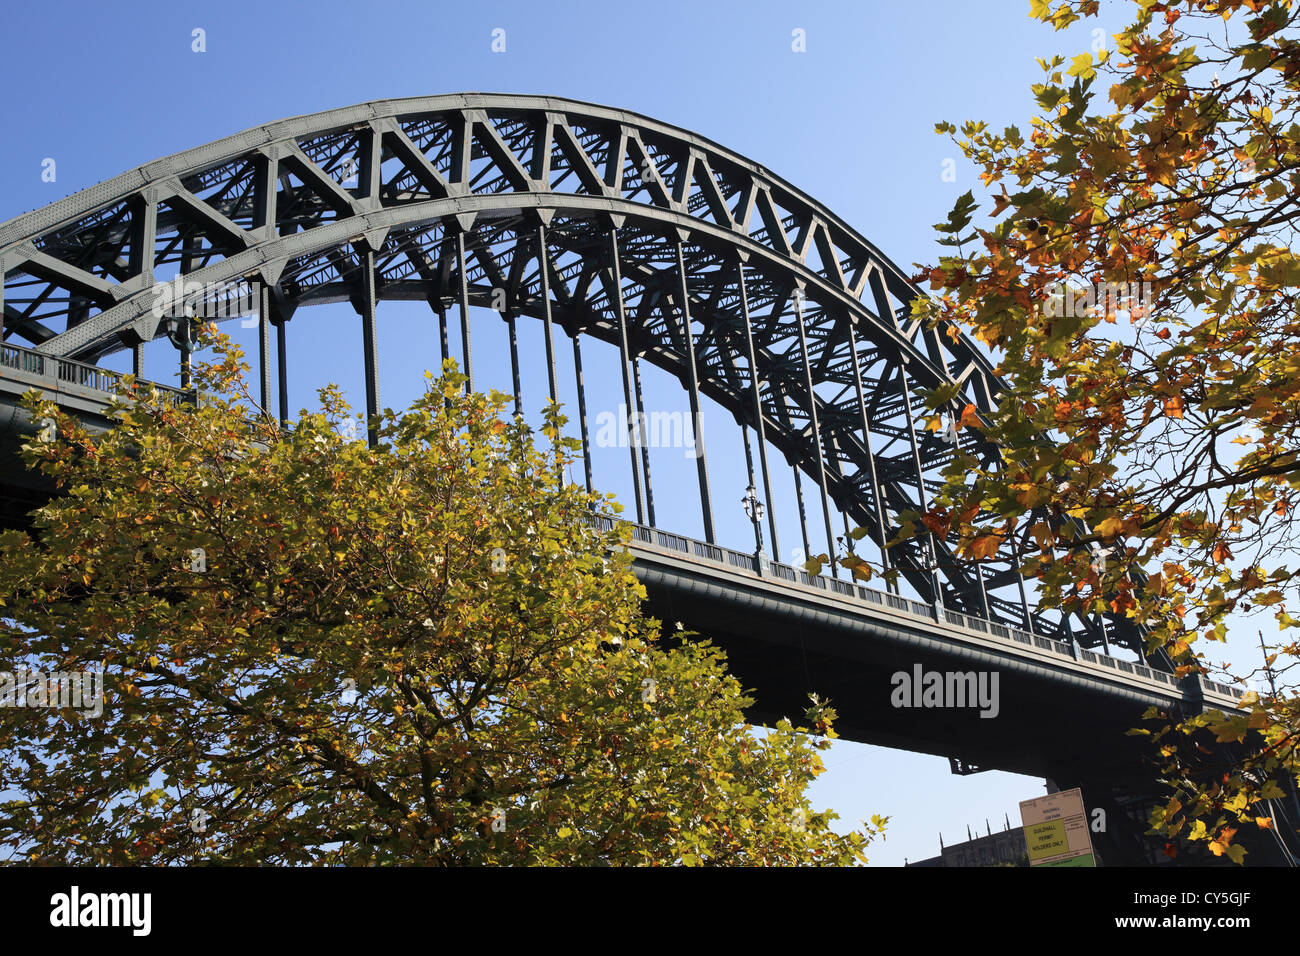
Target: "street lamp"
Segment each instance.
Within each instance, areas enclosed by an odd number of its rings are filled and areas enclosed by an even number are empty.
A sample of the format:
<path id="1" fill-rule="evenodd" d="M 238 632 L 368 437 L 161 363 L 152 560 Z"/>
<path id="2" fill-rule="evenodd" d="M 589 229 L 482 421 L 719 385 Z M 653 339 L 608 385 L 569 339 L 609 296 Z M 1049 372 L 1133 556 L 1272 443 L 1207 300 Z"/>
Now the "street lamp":
<path id="1" fill-rule="evenodd" d="M 1091 553 L 1090 568 L 1098 577 L 1098 593 L 1103 595 L 1104 577 L 1106 570 L 1107 551 L 1099 542 L 1094 542 L 1091 546 Z M 1104 650 L 1109 656 L 1108 628 L 1106 624 L 1104 611 L 1097 613 L 1102 636 Z"/>
<path id="2" fill-rule="evenodd" d="M 930 575 L 937 603 L 940 608 L 944 607 L 937 557 L 937 549 L 932 550 L 930 542 L 923 540 L 918 542 L 920 562 L 923 570 Z"/>
<path id="3" fill-rule="evenodd" d="M 745 496 L 741 499 L 746 514 L 749 518 L 754 527 L 756 545 L 755 560 L 760 560 L 763 553 L 763 544 L 761 523 L 765 515 L 764 505 L 757 496 L 755 487 L 751 484 L 747 488 Z"/>
<path id="4" fill-rule="evenodd" d="M 181 364 L 180 373 L 182 390 L 190 387 L 190 357 L 193 346 L 193 325 L 195 320 L 183 313 L 179 316 L 167 316 L 163 322 L 163 329 L 168 339 L 179 351 Z"/>

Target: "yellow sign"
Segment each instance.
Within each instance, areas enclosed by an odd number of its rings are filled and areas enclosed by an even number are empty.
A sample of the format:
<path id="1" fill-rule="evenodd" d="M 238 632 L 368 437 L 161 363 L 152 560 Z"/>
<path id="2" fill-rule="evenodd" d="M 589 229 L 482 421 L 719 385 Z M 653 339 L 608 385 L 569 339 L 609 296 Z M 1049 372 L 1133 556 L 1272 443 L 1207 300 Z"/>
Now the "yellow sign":
<path id="1" fill-rule="evenodd" d="M 1076 788 L 1019 803 L 1030 864 L 1048 866 L 1095 866 L 1086 814 L 1080 789 Z"/>
<path id="2" fill-rule="evenodd" d="M 1029 860 L 1033 863 L 1068 852 L 1068 843 L 1064 822 L 1059 820 L 1025 828 Z"/>

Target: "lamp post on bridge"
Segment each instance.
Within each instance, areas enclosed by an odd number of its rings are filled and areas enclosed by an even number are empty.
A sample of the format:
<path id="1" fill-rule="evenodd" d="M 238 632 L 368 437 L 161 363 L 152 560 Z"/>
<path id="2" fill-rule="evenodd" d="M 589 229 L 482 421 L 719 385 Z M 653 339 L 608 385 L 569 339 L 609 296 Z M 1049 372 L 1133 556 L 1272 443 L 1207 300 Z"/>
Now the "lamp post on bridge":
<path id="1" fill-rule="evenodd" d="M 180 356 L 180 386 L 182 390 L 189 390 L 191 383 L 191 358 L 194 342 L 194 332 L 195 318 L 182 313 L 178 316 L 169 316 L 164 319 L 163 328 L 165 335 L 178 351 Z"/>
<path id="2" fill-rule="evenodd" d="M 762 567 L 765 556 L 763 550 L 763 543 L 761 523 L 765 515 L 764 503 L 758 498 L 755 487 L 751 484 L 747 488 L 746 493 L 741 499 L 746 514 L 749 518 L 754 528 L 756 547 L 755 555 L 756 569 L 762 575 Z"/>
<path id="3" fill-rule="evenodd" d="M 930 575 L 934 591 L 937 609 L 943 611 L 944 607 L 937 557 L 933 552 L 929 541 L 921 540 L 919 544 L 919 557 L 922 570 Z"/>
<path id="4" fill-rule="evenodd" d="M 1099 594 L 1103 594 L 1104 578 L 1106 570 L 1107 551 L 1099 542 L 1094 542 L 1091 547 L 1090 569 L 1098 576 L 1098 585 L 1097 590 Z M 1097 617 L 1101 633 L 1104 651 L 1109 657 L 1110 653 L 1107 628 L 1104 610 L 1098 612 Z M 1073 645 L 1073 635 L 1070 641 Z"/>

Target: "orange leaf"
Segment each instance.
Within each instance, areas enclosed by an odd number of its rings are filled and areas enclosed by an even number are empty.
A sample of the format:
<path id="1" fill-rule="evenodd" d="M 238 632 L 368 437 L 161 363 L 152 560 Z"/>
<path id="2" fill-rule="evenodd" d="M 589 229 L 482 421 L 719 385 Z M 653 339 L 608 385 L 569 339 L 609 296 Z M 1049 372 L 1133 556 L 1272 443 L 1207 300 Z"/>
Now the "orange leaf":
<path id="1" fill-rule="evenodd" d="M 920 517 L 923 525 L 935 534 L 941 537 L 946 537 L 950 524 L 950 520 L 944 513 L 927 512 Z"/>
<path id="2" fill-rule="evenodd" d="M 1183 416 L 1183 403 L 1180 396 L 1173 396 L 1165 400 L 1164 405 L 1164 412 L 1167 417 L 1181 419 Z"/>
<path id="3" fill-rule="evenodd" d="M 1002 536 L 997 534 L 979 536 L 970 544 L 970 552 L 974 558 L 980 559 L 995 556 L 1002 541 Z"/>

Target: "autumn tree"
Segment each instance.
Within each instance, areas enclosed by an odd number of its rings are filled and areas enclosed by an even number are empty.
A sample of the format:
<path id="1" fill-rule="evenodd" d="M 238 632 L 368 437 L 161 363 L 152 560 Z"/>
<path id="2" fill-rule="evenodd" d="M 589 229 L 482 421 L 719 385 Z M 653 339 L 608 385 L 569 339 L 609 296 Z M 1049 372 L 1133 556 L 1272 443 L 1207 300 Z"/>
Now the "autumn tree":
<path id="1" fill-rule="evenodd" d="M 1294 794 L 1300 721 L 1294 677 L 1300 648 L 1293 631 L 1300 577 L 1293 511 L 1300 502 L 1300 327 L 1295 226 L 1300 213 L 1297 10 L 1290 0 L 1140 0 L 1122 15 L 1132 21 L 1076 57 L 1042 59 L 1043 81 L 1032 88 L 1039 110 L 1028 129 L 940 123 L 979 170 L 991 208 L 977 221 L 975 196 L 964 195 L 940 230 L 952 252 L 922 274 L 936 295 L 917 307 L 930 319 L 966 329 L 989 347 L 1007 387 L 987 417 L 967 408 L 960 421 L 1004 449 L 999 468 L 959 450 L 927 519 L 954 535 L 968 555 L 1007 535 L 1032 531 L 1038 550 L 1022 557 L 1040 584 L 1042 601 L 1071 614 L 1111 613 L 1143 630 L 1150 650 L 1165 649 L 1181 674 L 1206 672 L 1230 626 L 1255 628 L 1246 615 L 1263 612 L 1276 620 L 1266 659 L 1274 691 L 1246 698 L 1244 714 L 1213 713 L 1162 725 L 1153 735 L 1174 794 L 1152 821 L 1171 838 L 1199 840 L 1240 862 L 1239 827 L 1272 826 L 1270 802 Z M 1098 15 L 1098 0 L 1031 1 L 1031 16 L 1060 29 Z M 1247 757 L 1234 763 L 1206 757 L 1203 741 L 1242 742 L 1258 731 Z M 1034 519 L 1046 507 L 1062 520 Z M 1238 667 L 1231 680 L 1253 676 Z"/>
<path id="2" fill-rule="evenodd" d="M 0 842 L 8 858 L 39 863 L 520 864 L 843 864 L 858 861 L 883 819 L 841 836 L 829 828 L 835 813 L 813 810 L 804 791 L 820 771 L 835 712 L 816 700 L 806 716 L 819 737 L 783 721 L 760 737 L 743 720 L 748 701 L 715 647 L 668 633 L 645 617 L 619 524 L 596 517 L 614 503 L 558 479 L 574 449 L 553 406 L 537 443 L 523 420 L 503 420 L 504 396 L 469 394 L 451 364 L 406 412 L 377 418 L 378 447 L 369 448 L 336 387 L 321 390 L 321 407 L 284 430 L 267 416 L 252 415 L 239 352 L 218 336 L 213 360 L 194 369 L 201 402 L 176 404 L 127 380 L 111 411 L 116 426 L 98 436 L 31 393 L 26 405 L 47 427 L 23 448 L 26 460 L 55 479 L 62 493 L 33 514 L 31 531 L 0 535 L 0 670 L 9 674 L 104 670 L 103 711 L 0 706 Z"/>

